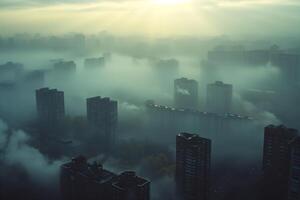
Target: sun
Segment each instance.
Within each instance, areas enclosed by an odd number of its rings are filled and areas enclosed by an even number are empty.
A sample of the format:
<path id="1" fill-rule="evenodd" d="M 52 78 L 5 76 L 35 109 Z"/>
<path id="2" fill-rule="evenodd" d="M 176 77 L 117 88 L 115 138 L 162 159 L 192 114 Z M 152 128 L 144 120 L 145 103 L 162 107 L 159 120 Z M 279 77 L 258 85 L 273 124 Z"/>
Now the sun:
<path id="1" fill-rule="evenodd" d="M 152 1 L 156 4 L 165 5 L 174 5 L 186 3 L 190 0 L 154 0 Z"/>

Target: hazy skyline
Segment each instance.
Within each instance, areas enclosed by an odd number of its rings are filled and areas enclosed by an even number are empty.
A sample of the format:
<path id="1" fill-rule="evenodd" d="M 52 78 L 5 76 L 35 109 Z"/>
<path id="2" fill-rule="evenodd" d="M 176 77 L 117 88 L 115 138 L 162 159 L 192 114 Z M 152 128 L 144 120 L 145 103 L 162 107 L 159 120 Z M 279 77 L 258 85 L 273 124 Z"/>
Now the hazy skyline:
<path id="1" fill-rule="evenodd" d="M 63 0 L 59 1 L 39 0 L 0 0 L 0 26 L 2 35 L 6 35 L 18 33 L 22 33 L 61 34 L 71 32 L 79 32 L 91 34 L 106 31 L 116 34 L 123 35 L 140 35 L 150 37 L 191 36 L 196 37 L 225 35 L 244 36 L 252 35 L 265 37 L 272 34 L 274 36 L 297 36 L 300 32 L 296 25 L 300 22 L 300 2 L 296 0 Z"/>

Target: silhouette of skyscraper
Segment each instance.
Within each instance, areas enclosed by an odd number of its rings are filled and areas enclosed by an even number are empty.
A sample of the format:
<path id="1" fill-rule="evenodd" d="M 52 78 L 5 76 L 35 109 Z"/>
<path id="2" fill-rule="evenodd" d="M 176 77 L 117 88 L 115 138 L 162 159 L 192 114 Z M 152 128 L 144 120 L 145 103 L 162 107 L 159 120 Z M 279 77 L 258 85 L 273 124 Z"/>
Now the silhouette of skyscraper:
<path id="1" fill-rule="evenodd" d="M 215 83 L 209 84 L 207 86 L 207 99 L 206 101 L 207 111 L 213 113 L 219 113 L 223 114 L 226 113 L 230 113 L 231 109 L 232 99 L 232 94 L 233 92 L 232 85 L 228 84 L 224 84 L 224 83 L 220 81 L 216 81 Z"/>
<path id="2" fill-rule="evenodd" d="M 75 73 L 76 71 L 76 63 L 73 61 L 61 61 L 54 63 L 54 66 L 53 67 L 56 72 L 63 73 Z"/>
<path id="3" fill-rule="evenodd" d="M 108 149 L 114 144 L 115 140 L 115 136 L 117 127 L 118 117 L 118 108 L 117 101 L 113 101 L 108 98 L 102 98 L 98 96 L 98 97 L 87 98 L 87 118 L 90 125 L 93 131 L 93 133 L 92 131 L 93 136 L 91 136 L 97 140 L 99 138 L 98 145 L 100 141 L 103 141 L 102 145 L 105 145 L 105 149 Z"/>
<path id="4" fill-rule="evenodd" d="M 36 91 L 36 101 L 37 111 L 38 117 L 41 123 L 45 125 L 52 126 L 56 126 L 65 116 L 64 94 L 62 91 L 58 91 L 57 89 L 42 88 L 37 90 Z"/>
<path id="5" fill-rule="evenodd" d="M 176 79 L 174 82 L 174 95 L 175 107 L 180 108 L 194 109 L 198 109 L 198 83 L 197 81 L 185 78 L 179 78 L 181 79 Z"/>
<path id="6" fill-rule="evenodd" d="M 265 127 L 264 134 L 264 141 L 263 162 L 264 184 L 264 199 L 276 199 L 280 200 L 286 199 L 288 190 L 288 182 L 290 170 L 291 152 L 291 143 L 297 135 L 298 131 L 294 129 L 288 128 L 282 125 L 278 126 L 270 125 Z"/>
<path id="7" fill-rule="evenodd" d="M 182 133 L 176 136 L 176 190 L 177 194 L 185 200 L 209 200 L 210 176 L 210 171 L 211 149 L 211 140 L 203 138 L 195 134 L 186 133 Z"/>
<path id="8" fill-rule="evenodd" d="M 289 183 L 288 196 L 288 200 L 299 200 L 300 198 L 300 137 L 297 137 L 291 144 L 291 160 L 290 165 L 291 163 L 290 170 Z"/>

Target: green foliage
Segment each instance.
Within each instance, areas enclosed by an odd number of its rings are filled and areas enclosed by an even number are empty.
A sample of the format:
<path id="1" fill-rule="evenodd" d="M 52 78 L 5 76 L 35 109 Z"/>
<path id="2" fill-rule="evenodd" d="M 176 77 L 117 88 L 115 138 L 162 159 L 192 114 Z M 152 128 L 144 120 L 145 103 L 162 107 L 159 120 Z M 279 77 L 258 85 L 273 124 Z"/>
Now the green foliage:
<path id="1" fill-rule="evenodd" d="M 159 178 L 164 176 L 168 176 L 171 177 L 174 175 L 175 165 L 172 159 L 165 154 L 163 153 L 159 153 L 161 154 L 152 155 L 148 157 L 145 158 L 143 164 L 143 168 L 149 175 L 150 176 L 154 178 Z"/>
<path id="2" fill-rule="evenodd" d="M 153 142 L 145 141 L 130 140 L 128 141 L 124 141 L 119 144 L 115 149 L 114 153 L 114 157 L 118 159 L 120 165 L 124 167 L 131 167 L 129 168 L 136 167 L 142 165 L 141 169 L 144 174 L 153 178 L 158 178 L 162 176 L 173 176 L 175 167 L 174 162 L 173 155 L 168 148 L 162 145 Z"/>

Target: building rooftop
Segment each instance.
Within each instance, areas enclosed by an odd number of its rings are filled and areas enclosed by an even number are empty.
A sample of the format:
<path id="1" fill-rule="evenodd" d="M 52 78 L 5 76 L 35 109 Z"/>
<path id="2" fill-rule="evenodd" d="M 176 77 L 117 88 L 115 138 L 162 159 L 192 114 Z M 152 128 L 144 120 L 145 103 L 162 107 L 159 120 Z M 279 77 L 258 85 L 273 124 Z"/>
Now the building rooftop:
<path id="1" fill-rule="evenodd" d="M 221 81 L 217 81 L 214 83 L 209 84 L 207 85 L 213 86 L 217 86 L 228 87 L 232 87 L 232 85 L 230 84 L 225 83 Z"/>
<path id="2" fill-rule="evenodd" d="M 206 141 L 204 142 L 210 142 L 210 139 L 205 138 L 198 136 L 200 135 L 188 133 L 184 132 L 181 133 L 176 136 L 179 137 L 185 140 L 185 141 L 195 143 L 193 142 L 197 143 L 202 141 L 202 142 Z"/>
<path id="3" fill-rule="evenodd" d="M 113 178 L 117 175 L 105 169 L 104 170 L 102 165 L 96 162 L 92 163 L 94 164 L 89 164 L 84 156 L 79 156 L 77 157 L 72 159 L 72 161 L 63 165 L 62 164 L 62 168 L 70 170 L 75 173 L 76 173 L 93 181 L 95 181 L 99 183 L 104 183 L 111 180 Z"/>
<path id="4" fill-rule="evenodd" d="M 189 78 L 181 77 L 183 78 L 175 79 L 175 82 L 180 82 L 193 83 L 197 83 L 197 81 L 192 79 L 187 79 Z"/>
<path id="5" fill-rule="evenodd" d="M 160 105 L 154 104 L 150 102 L 147 102 L 146 105 L 147 108 L 150 108 L 158 111 L 175 112 L 173 113 L 193 114 L 201 116 L 209 116 L 218 118 L 231 119 L 249 120 L 253 120 L 254 119 L 248 116 L 244 116 L 236 114 L 230 113 L 221 114 L 215 113 L 203 112 L 198 110 L 188 109 L 177 109 L 177 108 Z"/>
<path id="6" fill-rule="evenodd" d="M 108 97 L 103 97 L 103 98 L 100 96 L 95 96 L 97 97 L 92 97 L 87 99 L 87 101 L 98 102 L 117 102 L 113 100 L 112 100 Z"/>
<path id="7" fill-rule="evenodd" d="M 265 127 L 271 129 L 276 129 L 285 131 L 298 132 L 298 130 L 297 129 L 289 128 L 282 124 L 277 126 L 272 124 L 269 125 Z"/>
<path id="8" fill-rule="evenodd" d="M 51 89 L 47 87 L 42 88 L 38 89 L 35 91 L 40 92 L 63 92 L 56 89 Z"/>
<path id="9" fill-rule="evenodd" d="M 137 174 L 133 171 L 125 171 L 117 177 L 117 179 L 113 182 L 113 186 L 119 189 L 124 190 L 134 187 L 140 187 L 145 185 L 149 183 L 149 181 L 136 175 Z"/>
<path id="10" fill-rule="evenodd" d="M 267 132 L 268 135 L 272 135 L 272 136 L 276 134 L 278 136 L 288 139 L 289 143 L 289 144 L 293 143 L 293 142 L 298 135 L 298 131 L 297 129 L 289 128 L 285 127 L 287 126 L 281 125 L 276 126 L 274 125 L 269 125 L 264 128 L 266 129 L 272 129 L 275 131 Z"/>
<path id="11" fill-rule="evenodd" d="M 22 64 L 18 63 L 11 62 L 7 62 L 7 63 L 0 65 L 0 70 L 23 70 L 24 66 Z"/>

